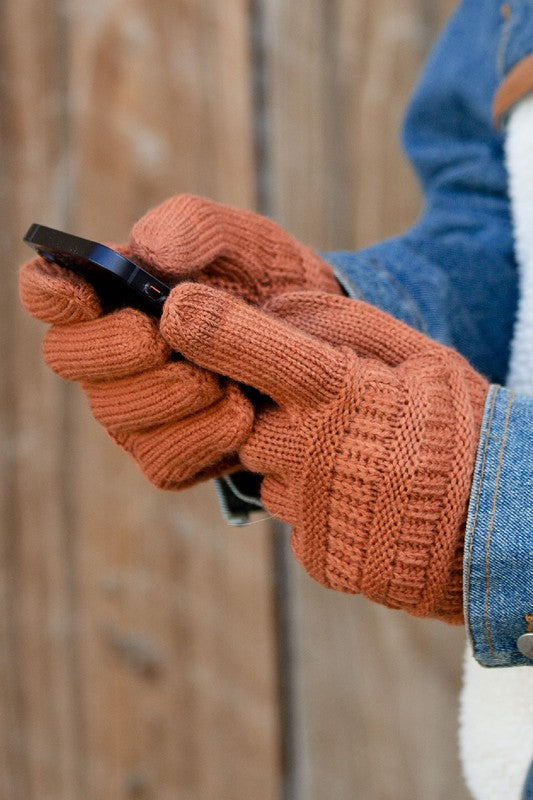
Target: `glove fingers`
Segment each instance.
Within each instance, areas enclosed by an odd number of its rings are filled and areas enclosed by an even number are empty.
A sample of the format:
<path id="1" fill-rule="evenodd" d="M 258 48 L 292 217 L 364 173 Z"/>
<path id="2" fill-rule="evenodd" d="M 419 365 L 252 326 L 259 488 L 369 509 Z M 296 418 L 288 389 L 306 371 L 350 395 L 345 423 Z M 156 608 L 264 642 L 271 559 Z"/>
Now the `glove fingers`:
<path id="1" fill-rule="evenodd" d="M 428 349 L 428 339 L 422 334 L 377 308 L 365 302 L 323 292 L 292 292 L 272 299 L 263 308 L 277 317 L 319 339 L 337 346 L 348 346 L 354 349 L 359 356 L 378 359 L 391 366 L 395 366 L 412 356 L 426 353 Z"/>
<path id="2" fill-rule="evenodd" d="M 149 317 L 134 309 L 125 308 L 94 320 L 66 325 L 53 325 L 46 334 L 43 345 L 44 359 L 56 373 L 65 379 L 90 381 L 109 380 L 135 374 L 164 364 L 170 358 L 170 349 L 160 335 L 156 325 Z"/>
<path id="3" fill-rule="evenodd" d="M 170 423 L 194 414 L 221 399 L 224 391 L 219 379 L 212 374 L 184 361 L 171 361 L 163 366 L 143 373 L 115 380 L 89 383 L 84 385 L 93 414 L 110 433 L 132 432 Z"/>
<path id="4" fill-rule="evenodd" d="M 209 469 L 235 451 L 249 434 L 253 423 L 253 407 L 237 386 L 229 383 L 224 399 L 195 415 L 161 428 L 134 434 L 120 434 L 114 439 L 131 453 L 151 482 L 161 489 L 177 489 L 190 484 L 193 477 L 200 473 L 209 473 Z"/>
<path id="5" fill-rule="evenodd" d="M 244 272 L 261 274 L 265 273 L 265 265 L 274 264 L 280 249 L 287 252 L 287 257 L 295 260 L 294 271 L 298 271 L 298 245 L 282 228 L 266 218 L 249 211 L 232 208 L 202 197 L 190 195 L 180 195 L 170 198 L 143 216 L 134 226 L 131 232 L 130 243 L 134 254 L 153 269 L 165 275 L 183 279 L 194 276 L 217 258 L 226 257 L 241 267 Z"/>
<path id="6" fill-rule="evenodd" d="M 37 256 L 21 267 L 19 275 L 19 294 L 22 305 L 32 316 L 44 322 L 56 324 L 66 324 L 93 320 L 99 317 L 102 311 L 99 300 L 93 288 L 79 276 L 73 272 Z"/>
<path id="7" fill-rule="evenodd" d="M 282 405 L 289 403 L 313 404 L 330 400 L 342 385 L 345 371 L 345 356 L 334 349 L 227 293 L 197 284 L 184 283 L 175 287 L 165 305 L 161 322 L 161 332 L 169 344 L 194 363 L 257 389 Z"/>

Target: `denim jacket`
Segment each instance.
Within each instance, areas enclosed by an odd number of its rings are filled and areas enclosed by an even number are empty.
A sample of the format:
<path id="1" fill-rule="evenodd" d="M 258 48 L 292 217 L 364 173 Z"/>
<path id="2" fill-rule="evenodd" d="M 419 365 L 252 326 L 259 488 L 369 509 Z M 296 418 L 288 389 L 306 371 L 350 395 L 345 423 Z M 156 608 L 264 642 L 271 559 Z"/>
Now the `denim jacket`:
<path id="1" fill-rule="evenodd" d="M 528 629 L 524 614 L 533 612 L 533 398 L 517 395 L 504 387 L 517 302 L 517 278 L 503 150 L 503 134 L 492 121 L 492 99 L 510 69 L 533 50 L 533 2 L 510 3 L 512 14 L 502 13 L 499 0 L 463 0 L 433 50 L 407 110 L 403 128 L 403 147 L 419 178 L 424 194 L 424 208 L 417 223 L 403 234 L 357 252 L 324 253 L 346 294 L 369 302 L 429 336 L 460 351 L 492 383 L 486 402 L 471 492 L 466 531 L 464 569 L 464 607 L 467 626 L 477 661 L 487 666 L 533 665 L 517 648 L 517 638 Z"/>

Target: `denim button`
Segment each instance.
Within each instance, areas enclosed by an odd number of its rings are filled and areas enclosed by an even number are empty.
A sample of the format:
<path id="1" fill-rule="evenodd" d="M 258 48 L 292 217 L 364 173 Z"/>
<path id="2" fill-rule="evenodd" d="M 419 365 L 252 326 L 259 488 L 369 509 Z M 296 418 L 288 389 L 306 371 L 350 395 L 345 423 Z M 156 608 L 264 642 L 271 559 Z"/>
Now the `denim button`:
<path id="1" fill-rule="evenodd" d="M 529 633 L 526 633 L 520 636 L 517 641 L 517 646 L 520 652 L 529 659 L 533 660 L 533 632 Z"/>

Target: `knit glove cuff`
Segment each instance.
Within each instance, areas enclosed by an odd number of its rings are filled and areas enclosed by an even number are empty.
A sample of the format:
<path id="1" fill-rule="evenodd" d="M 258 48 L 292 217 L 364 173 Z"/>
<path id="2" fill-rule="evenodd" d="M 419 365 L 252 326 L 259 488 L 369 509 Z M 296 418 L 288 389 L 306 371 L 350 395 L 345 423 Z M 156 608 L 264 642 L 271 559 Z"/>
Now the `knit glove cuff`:
<path id="1" fill-rule="evenodd" d="M 452 623 L 462 621 L 462 547 L 471 482 L 487 385 L 483 378 L 464 368 L 464 362 L 450 350 L 414 358 L 393 371 L 368 358 L 348 372 L 349 380 L 331 414 L 322 417 L 307 458 L 307 469 L 299 489 L 301 523 L 293 528 L 292 544 L 295 555 L 312 577 L 332 589 L 360 594 L 389 607 L 403 609 L 414 615 L 441 617 Z"/>

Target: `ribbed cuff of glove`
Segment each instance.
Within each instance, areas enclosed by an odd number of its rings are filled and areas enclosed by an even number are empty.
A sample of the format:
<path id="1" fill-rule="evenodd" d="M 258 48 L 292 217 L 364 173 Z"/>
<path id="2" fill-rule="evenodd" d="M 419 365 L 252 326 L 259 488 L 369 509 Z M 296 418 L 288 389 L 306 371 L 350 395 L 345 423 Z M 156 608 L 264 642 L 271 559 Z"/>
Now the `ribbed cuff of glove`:
<path id="1" fill-rule="evenodd" d="M 301 489 L 303 523 L 295 528 L 292 543 L 296 557 L 316 580 L 333 589 L 351 593 L 361 593 L 373 601 L 420 616 L 431 616 L 458 623 L 462 621 L 462 551 L 468 501 L 484 401 L 487 389 L 484 379 L 466 379 L 458 374 L 454 354 L 421 357 L 392 372 L 371 361 L 352 375 L 352 382 L 345 393 L 346 403 L 343 415 L 323 419 L 316 436 Z"/>

